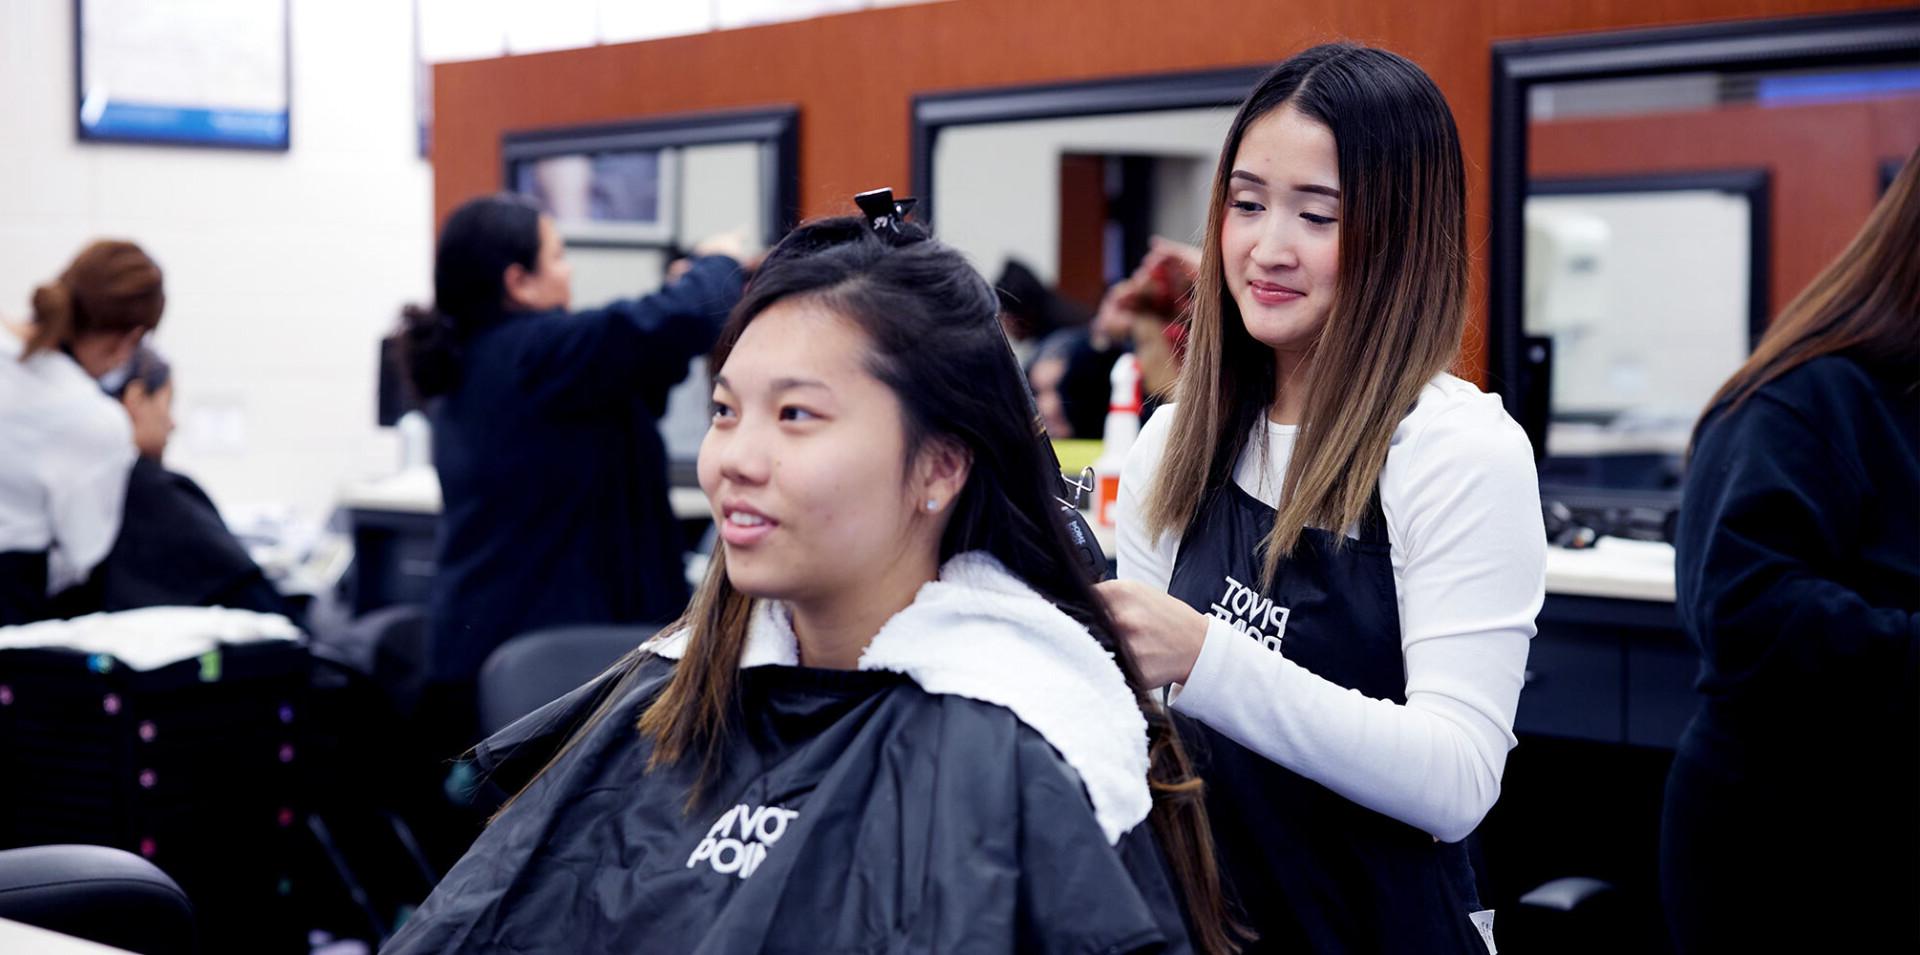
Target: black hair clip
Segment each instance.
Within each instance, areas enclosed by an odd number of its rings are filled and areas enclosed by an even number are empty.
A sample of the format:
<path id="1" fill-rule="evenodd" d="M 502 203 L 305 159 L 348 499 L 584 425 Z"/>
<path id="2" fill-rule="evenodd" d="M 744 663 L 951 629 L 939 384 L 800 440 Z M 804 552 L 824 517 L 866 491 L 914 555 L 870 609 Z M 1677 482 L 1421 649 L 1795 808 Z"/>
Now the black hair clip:
<path id="1" fill-rule="evenodd" d="M 857 194 L 853 199 L 874 231 L 902 237 L 902 226 L 918 200 L 910 197 L 895 200 L 891 189 L 885 187 Z"/>

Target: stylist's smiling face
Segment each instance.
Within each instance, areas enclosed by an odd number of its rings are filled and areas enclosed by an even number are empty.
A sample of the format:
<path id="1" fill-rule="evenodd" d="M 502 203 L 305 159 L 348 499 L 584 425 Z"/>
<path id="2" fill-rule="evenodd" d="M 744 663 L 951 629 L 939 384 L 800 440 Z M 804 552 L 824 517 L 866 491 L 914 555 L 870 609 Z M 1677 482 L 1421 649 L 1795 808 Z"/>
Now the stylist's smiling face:
<path id="1" fill-rule="evenodd" d="M 1329 128 L 1288 106 L 1278 107 L 1248 125 L 1231 165 L 1220 239 L 1225 280 L 1250 336 L 1279 351 L 1301 351 L 1312 344 L 1328 318 L 1338 278 L 1341 201 L 1335 138 Z"/>
<path id="2" fill-rule="evenodd" d="M 714 378 L 712 424 L 698 454 L 698 475 L 720 528 L 729 578 L 736 588 L 755 597 L 789 600 L 831 599 L 879 578 L 900 561 L 915 507 L 905 485 L 904 412 L 894 392 L 866 369 L 868 339 L 855 324 L 806 299 L 778 301 L 752 320 Z"/>

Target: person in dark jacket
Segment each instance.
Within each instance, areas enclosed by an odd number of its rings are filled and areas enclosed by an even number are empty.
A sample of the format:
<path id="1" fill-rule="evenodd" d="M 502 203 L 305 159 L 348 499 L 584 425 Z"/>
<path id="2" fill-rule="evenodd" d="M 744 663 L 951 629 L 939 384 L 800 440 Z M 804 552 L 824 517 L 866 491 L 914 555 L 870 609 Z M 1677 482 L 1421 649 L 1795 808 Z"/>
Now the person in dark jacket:
<path id="1" fill-rule="evenodd" d="M 173 428 L 171 366 L 155 352 L 143 345 L 136 351 L 123 376 L 109 392 L 126 408 L 139 454 L 128 480 L 124 514 L 116 540 L 89 583 L 97 595 L 99 609 L 113 611 L 152 606 L 217 606 L 291 615 L 291 608 L 229 529 L 207 494 L 189 477 L 169 470 L 161 463 Z"/>
<path id="2" fill-rule="evenodd" d="M 1678 952 L 1782 951 L 1888 952 L 1920 949 L 1920 654 L 1920 264 L 1920 153 L 1914 154 L 1848 249 L 1778 316 L 1748 361 L 1719 391 L 1697 429 L 1677 527 L 1677 605 L 1683 624 L 1701 652 L 1700 707 L 1681 740 L 1667 786 L 1662 832 L 1662 889 Z"/>
<path id="3" fill-rule="evenodd" d="M 723 531 L 707 576 L 684 617 L 593 683 L 519 722 L 478 749 L 497 782 L 523 787 L 384 952 L 764 951 L 1112 952 L 1223 951 L 1231 946 L 1206 832 L 1203 800 L 1165 715 L 1145 692 L 1069 544 L 1019 368 L 998 326 L 994 291 L 958 254 L 895 215 L 824 220 L 799 228 L 768 256 L 714 351 L 713 424 L 701 448 L 698 473 Z"/>
<path id="4" fill-rule="evenodd" d="M 708 350 L 741 290 L 743 273 L 735 257 L 699 255 L 687 271 L 652 295 L 570 313 L 570 269 L 555 224 L 524 197 L 500 195 L 471 200 L 448 217 L 436 252 L 434 309 L 408 309 L 402 341 L 412 387 L 426 403 L 433 428 L 433 456 L 443 494 L 437 570 L 430 599 L 430 679 L 445 687 L 469 686 L 486 656 L 502 642 L 527 631 L 562 624 L 663 622 L 679 615 L 687 600 L 682 535 L 669 507 L 666 451 L 657 427 L 671 388 L 686 376 L 690 360 Z"/>

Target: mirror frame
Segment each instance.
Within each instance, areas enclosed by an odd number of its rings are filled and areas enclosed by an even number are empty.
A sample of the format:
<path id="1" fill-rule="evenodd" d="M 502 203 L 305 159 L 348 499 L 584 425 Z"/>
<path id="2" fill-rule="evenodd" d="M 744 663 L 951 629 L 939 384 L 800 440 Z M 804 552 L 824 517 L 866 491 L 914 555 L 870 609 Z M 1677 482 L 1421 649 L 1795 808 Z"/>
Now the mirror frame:
<path id="1" fill-rule="evenodd" d="M 1534 389 L 1523 352 L 1524 203 L 1527 193 L 1528 143 L 1527 106 L 1531 87 L 1541 84 L 1715 70 L 1789 69 L 1840 65 L 1905 57 L 1920 59 L 1920 10 L 1905 10 L 1712 23 L 1686 26 L 1501 41 L 1492 47 L 1491 235 L 1487 382 L 1501 397 L 1509 413 L 1533 434 L 1545 435 L 1544 421 L 1527 421 L 1526 396 Z M 1562 499 L 1619 497 L 1621 492 L 1598 488 L 1542 488 L 1542 496 Z M 1762 330 L 1768 317 L 1764 298 L 1756 298 Z M 1538 448 L 1539 458 L 1552 451 Z"/>
<path id="2" fill-rule="evenodd" d="M 940 133 L 953 126 L 1214 107 L 1237 107 L 1272 68 L 1272 64 L 1212 70 L 1141 75 L 1056 84 L 1004 86 L 916 95 L 912 101 L 911 162 L 911 194 L 919 200 L 914 217 L 937 229 L 931 180 L 933 155 Z"/>
<path id="3" fill-rule="evenodd" d="M 763 214 L 767 233 L 760 237 L 769 248 L 797 224 L 799 215 L 798 108 L 786 105 L 762 108 L 663 115 L 622 122 L 508 132 L 501 137 L 501 189 L 512 191 L 514 164 L 530 159 L 592 151 L 652 149 L 754 141 L 768 148 L 773 161 L 761 170 L 761 190 L 769 199 Z M 573 244 L 589 246 L 598 244 L 588 239 Z"/>

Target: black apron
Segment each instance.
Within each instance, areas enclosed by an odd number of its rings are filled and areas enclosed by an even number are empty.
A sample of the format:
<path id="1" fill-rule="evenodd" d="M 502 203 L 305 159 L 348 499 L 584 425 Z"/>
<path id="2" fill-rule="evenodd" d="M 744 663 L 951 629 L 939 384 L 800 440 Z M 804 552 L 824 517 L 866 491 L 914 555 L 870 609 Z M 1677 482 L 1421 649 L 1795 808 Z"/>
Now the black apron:
<path id="1" fill-rule="evenodd" d="M 1260 935 L 1250 952 L 1486 954 L 1487 949 L 1469 915 L 1480 908 L 1464 843 L 1437 843 L 1429 833 L 1360 806 L 1240 745 L 1196 721 L 1180 718 L 1180 727 L 1207 787 L 1207 803 L 1220 862 L 1243 916 Z M 1365 695 L 1404 704 L 1406 678 L 1388 532 L 1376 492 L 1359 536 L 1336 549 L 1333 533 L 1307 528 L 1292 558 L 1281 563 L 1272 588 L 1260 590 L 1261 548 L 1277 512 L 1231 483 L 1210 495 L 1178 548 L 1168 592 L 1201 612 L 1231 620 L 1243 633 L 1321 677 Z"/>

